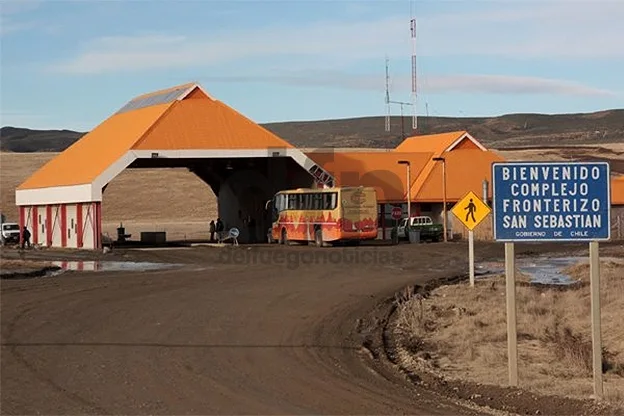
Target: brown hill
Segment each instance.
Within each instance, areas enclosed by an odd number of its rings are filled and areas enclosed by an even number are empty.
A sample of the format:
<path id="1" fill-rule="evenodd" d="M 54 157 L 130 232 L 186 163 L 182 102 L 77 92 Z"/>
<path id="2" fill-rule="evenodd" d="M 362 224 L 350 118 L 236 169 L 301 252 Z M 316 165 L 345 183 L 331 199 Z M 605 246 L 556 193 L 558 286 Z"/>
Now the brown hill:
<path id="1" fill-rule="evenodd" d="M 411 119 L 405 116 L 401 127 L 401 117 L 392 117 L 391 122 L 391 132 L 384 132 L 384 117 L 374 117 L 313 121 L 298 121 L 262 124 L 267 128 L 296 146 L 309 148 L 318 147 L 375 147 L 384 148 L 396 146 L 402 140 L 402 128 L 405 135 L 424 134 L 461 130 L 467 130 L 488 147 L 499 149 L 519 147 L 590 145 L 624 142 L 624 108 L 591 113 L 551 115 L 537 114 L 513 114 L 496 117 L 468 118 L 438 117 L 419 117 L 419 128 L 417 132 L 411 131 Z M 67 130 L 34 130 L 12 127 L 3 127 L 0 131 L 0 150 L 14 152 L 58 152 L 63 150 L 81 137 L 84 133 Z"/>

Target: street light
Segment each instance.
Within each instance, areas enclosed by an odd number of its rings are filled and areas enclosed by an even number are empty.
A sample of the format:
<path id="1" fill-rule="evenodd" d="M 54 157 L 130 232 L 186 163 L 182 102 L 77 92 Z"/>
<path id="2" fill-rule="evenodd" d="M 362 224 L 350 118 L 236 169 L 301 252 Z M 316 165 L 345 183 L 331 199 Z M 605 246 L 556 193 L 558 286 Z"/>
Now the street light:
<path id="1" fill-rule="evenodd" d="M 411 164 L 409 161 L 404 160 L 400 160 L 399 159 L 398 164 L 406 165 L 407 175 L 407 181 L 406 185 L 407 191 L 406 190 L 407 209 L 408 215 L 407 214 L 408 221 L 408 225 L 409 223 L 409 219 L 411 216 L 411 204 L 410 206 L 411 200 Z"/>
<path id="2" fill-rule="evenodd" d="M 446 167 L 445 158 L 441 157 L 435 157 L 431 160 L 437 161 L 442 161 L 443 177 L 443 214 L 444 242 L 448 242 L 447 231 L 447 212 L 446 189 Z"/>

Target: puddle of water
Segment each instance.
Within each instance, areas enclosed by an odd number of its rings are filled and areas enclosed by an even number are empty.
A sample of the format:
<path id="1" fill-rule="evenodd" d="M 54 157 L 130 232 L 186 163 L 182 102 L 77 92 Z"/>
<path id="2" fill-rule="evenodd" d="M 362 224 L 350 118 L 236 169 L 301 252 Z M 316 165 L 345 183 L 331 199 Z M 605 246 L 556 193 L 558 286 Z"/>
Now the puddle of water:
<path id="1" fill-rule="evenodd" d="M 569 257 L 563 257 L 559 258 L 550 258 L 522 259 L 516 260 L 517 270 L 530 276 L 530 283 L 536 284 L 559 285 L 569 285 L 578 282 L 570 276 L 563 273 L 563 269 L 579 263 L 587 262 L 587 258 Z M 494 275 L 504 274 L 504 264 L 495 262 L 484 262 L 475 265 L 475 278 L 482 278 Z"/>
<path id="2" fill-rule="evenodd" d="M 176 264 L 141 262 L 131 262 L 99 261 L 54 261 L 53 264 L 63 270 L 80 271 L 144 271 L 170 269 L 173 268 L 181 266 Z"/>

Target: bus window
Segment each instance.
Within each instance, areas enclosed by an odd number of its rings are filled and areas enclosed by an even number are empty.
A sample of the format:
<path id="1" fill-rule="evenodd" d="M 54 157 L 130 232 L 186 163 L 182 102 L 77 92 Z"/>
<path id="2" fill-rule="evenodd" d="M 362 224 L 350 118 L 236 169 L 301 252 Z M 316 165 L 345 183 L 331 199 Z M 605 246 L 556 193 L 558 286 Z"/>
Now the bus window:
<path id="1" fill-rule="evenodd" d="M 277 196 L 271 200 L 267 201 L 267 203 L 265 207 L 266 210 L 269 210 L 270 218 L 271 218 L 271 222 L 274 222 L 278 220 L 279 216 L 279 210 L 277 204 L 278 196 Z"/>
<path id="2" fill-rule="evenodd" d="M 321 210 L 323 207 L 322 194 L 320 193 L 317 193 L 313 194 L 313 209 L 316 210 Z"/>
<path id="3" fill-rule="evenodd" d="M 287 209 L 286 202 L 286 195 L 282 194 L 279 194 L 277 197 L 277 201 L 278 211 L 283 211 Z"/>
<path id="4" fill-rule="evenodd" d="M 327 193 L 323 193 L 325 194 L 322 194 L 323 204 L 323 209 L 325 210 L 329 210 L 331 205 L 331 194 Z"/>
<path id="5" fill-rule="evenodd" d="M 333 210 L 336 208 L 337 204 L 337 193 L 333 192 L 331 193 L 327 193 L 323 194 L 324 198 L 324 209 L 327 210 Z"/>
<path id="6" fill-rule="evenodd" d="M 292 194 L 288 195 L 288 204 L 287 209 L 292 210 L 293 210 L 297 209 L 296 202 L 297 195 L 295 194 Z"/>
<path id="7" fill-rule="evenodd" d="M 311 206 L 311 201 L 309 192 L 304 194 L 302 194 L 302 209 L 305 210 L 310 210 Z"/>

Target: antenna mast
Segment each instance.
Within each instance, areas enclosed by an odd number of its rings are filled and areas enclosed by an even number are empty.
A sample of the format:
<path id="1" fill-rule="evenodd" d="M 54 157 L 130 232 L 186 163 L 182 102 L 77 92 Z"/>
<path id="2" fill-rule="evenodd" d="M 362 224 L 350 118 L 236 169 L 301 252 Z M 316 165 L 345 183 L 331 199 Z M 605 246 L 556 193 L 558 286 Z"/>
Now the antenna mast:
<path id="1" fill-rule="evenodd" d="M 412 91 L 411 97 L 413 114 L 412 121 L 412 127 L 415 131 L 417 128 L 417 106 L 416 104 L 417 100 L 417 76 L 416 53 L 416 20 L 414 16 L 414 6 L 412 0 L 411 4 L 411 16 L 410 25 L 412 46 L 411 65 Z"/>
<path id="2" fill-rule="evenodd" d="M 387 111 L 385 124 L 387 133 L 391 130 L 390 125 L 390 104 L 396 104 L 400 105 L 401 113 L 400 119 L 401 127 L 401 136 L 403 140 L 405 136 L 403 122 L 404 116 L 403 106 L 411 106 L 414 104 L 409 102 L 395 101 L 390 100 L 389 89 L 389 66 L 388 59 L 386 56 L 386 99 L 385 97 L 386 107 Z"/>
<path id="3" fill-rule="evenodd" d="M 390 76 L 388 70 L 388 59 L 386 56 L 386 131 L 390 131 L 390 104 L 397 104 L 401 106 L 401 138 L 404 139 L 405 137 L 405 130 L 403 127 L 403 106 L 409 105 L 413 105 L 413 103 L 409 103 L 402 101 L 392 101 L 390 98 Z"/>
<path id="4" fill-rule="evenodd" d="M 385 66 L 385 101 L 386 107 L 385 130 L 386 132 L 390 132 L 390 106 L 389 83 L 389 60 L 386 55 Z"/>

